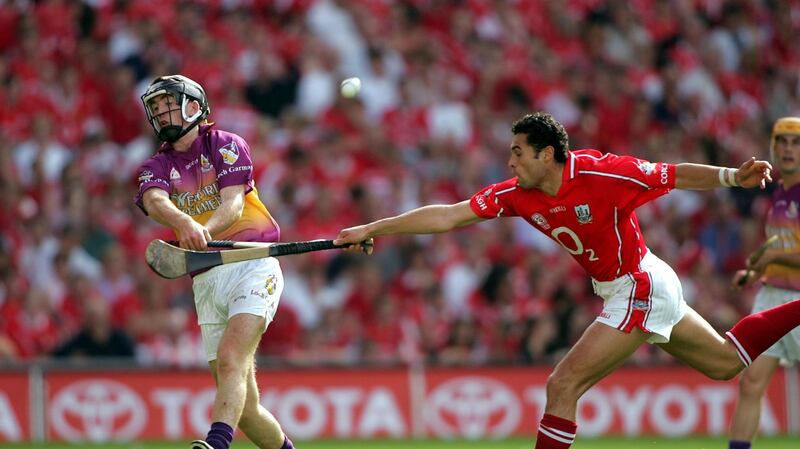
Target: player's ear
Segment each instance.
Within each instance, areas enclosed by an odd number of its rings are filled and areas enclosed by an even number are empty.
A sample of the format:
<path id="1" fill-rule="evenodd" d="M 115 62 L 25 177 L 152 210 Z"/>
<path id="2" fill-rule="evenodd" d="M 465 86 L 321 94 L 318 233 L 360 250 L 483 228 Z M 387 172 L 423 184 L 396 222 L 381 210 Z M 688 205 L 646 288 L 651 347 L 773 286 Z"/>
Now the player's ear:
<path id="1" fill-rule="evenodd" d="M 547 146 L 541 150 L 540 155 L 541 153 L 541 159 L 544 161 L 552 161 L 554 158 L 555 148 L 551 145 Z"/>

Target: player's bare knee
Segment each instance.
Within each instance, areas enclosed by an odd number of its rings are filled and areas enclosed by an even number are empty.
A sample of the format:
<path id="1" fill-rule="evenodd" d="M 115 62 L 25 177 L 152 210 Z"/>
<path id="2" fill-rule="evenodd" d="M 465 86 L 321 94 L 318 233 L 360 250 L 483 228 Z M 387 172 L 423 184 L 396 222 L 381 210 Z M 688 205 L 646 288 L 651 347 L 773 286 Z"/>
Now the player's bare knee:
<path id="1" fill-rule="evenodd" d="M 739 392 L 741 396 L 750 397 L 758 397 L 762 395 L 766 389 L 769 383 L 770 378 L 763 379 L 749 371 L 745 370 L 740 379 L 739 384 Z"/>
<path id="2" fill-rule="evenodd" d="M 578 387 L 574 379 L 567 375 L 562 374 L 561 370 L 556 369 L 548 378 L 546 384 L 546 391 L 548 399 L 549 400 L 553 398 L 568 398 L 576 395 Z"/>
<path id="3" fill-rule="evenodd" d="M 234 353 L 219 353 L 217 361 L 217 373 L 220 378 L 240 377 L 244 379 L 248 371 L 247 364 L 239 357 Z"/>
<path id="4" fill-rule="evenodd" d="M 713 380 L 727 381 L 733 379 L 740 373 L 744 366 L 737 359 L 735 362 L 722 364 L 702 371 L 706 376 Z"/>

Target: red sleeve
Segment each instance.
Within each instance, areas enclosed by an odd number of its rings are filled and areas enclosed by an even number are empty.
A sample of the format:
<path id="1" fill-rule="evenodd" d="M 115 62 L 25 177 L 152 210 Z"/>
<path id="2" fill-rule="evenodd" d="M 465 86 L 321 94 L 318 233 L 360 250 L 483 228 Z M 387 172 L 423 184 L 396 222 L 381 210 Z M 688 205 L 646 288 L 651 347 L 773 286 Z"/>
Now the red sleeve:
<path id="1" fill-rule="evenodd" d="M 661 162 L 651 162 L 630 156 L 609 155 L 608 161 L 609 167 L 614 173 L 640 181 L 646 185 L 642 188 L 657 189 L 666 189 L 665 193 L 675 188 L 676 178 L 676 174 L 675 165 Z"/>
<path id="2" fill-rule="evenodd" d="M 485 187 L 473 195 L 470 200 L 470 205 L 475 214 L 482 218 L 490 219 L 503 216 L 517 216 L 513 207 L 512 194 L 517 188 L 516 184 L 517 178 L 513 178 L 502 182 Z"/>
<path id="3" fill-rule="evenodd" d="M 675 165 L 661 162 L 651 162 L 630 156 L 624 156 L 608 154 L 601 159 L 596 160 L 592 163 L 585 165 L 581 168 L 581 173 L 595 174 L 616 180 L 614 190 L 611 195 L 623 209 L 632 210 L 643 204 L 661 196 L 674 189 L 676 181 L 676 174 Z"/>

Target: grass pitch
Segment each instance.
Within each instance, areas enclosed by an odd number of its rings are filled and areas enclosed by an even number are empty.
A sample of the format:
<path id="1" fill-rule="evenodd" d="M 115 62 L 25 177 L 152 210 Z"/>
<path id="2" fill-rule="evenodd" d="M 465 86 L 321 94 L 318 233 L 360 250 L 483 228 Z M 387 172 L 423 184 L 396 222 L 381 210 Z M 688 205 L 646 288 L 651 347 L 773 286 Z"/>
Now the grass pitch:
<path id="1" fill-rule="evenodd" d="M 533 437 L 523 439 L 487 440 L 472 441 L 456 440 L 451 441 L 435 440 L 350 440 L 298 441 L 296 445 L 298 449 L 454 449 L 533 449 L 534 443 Z M 727 441 L 723 438 L 688 438 L 672 439 L 648 437 L 631 439 L 622 438 L 578 439 L 571 449 L 727 449 Z M 54 443 L 34 444 L 2 444 L 2 449 L 74 449 L 78 448 L 99 449 L 188 449 L 188 442 L 125 443 L 127 444 L 58 444 Z M 787 437 L 759 438 L 753 446 L 754 449 L 800 449 L 800 436 L 785 436 Z M 240 439 L 234 442 L 232 449 L 255 449 L 254 445 Z"/>

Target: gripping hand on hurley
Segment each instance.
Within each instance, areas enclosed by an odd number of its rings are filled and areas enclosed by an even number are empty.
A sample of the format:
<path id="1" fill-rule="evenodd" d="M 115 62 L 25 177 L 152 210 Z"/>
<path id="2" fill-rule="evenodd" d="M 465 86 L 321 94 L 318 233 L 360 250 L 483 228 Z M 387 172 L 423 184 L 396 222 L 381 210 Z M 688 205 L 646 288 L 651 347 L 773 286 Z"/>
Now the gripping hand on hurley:
<path id="1" fill-rule="evenodd" d="M 348 252 L 364 252 L 369 255 L 373 253 L 374 241 L 370 236 L 366 225 L 362 225 L 341 230 L 334 241 L 334 245 L 344 247 L 343 249 Z"/>

